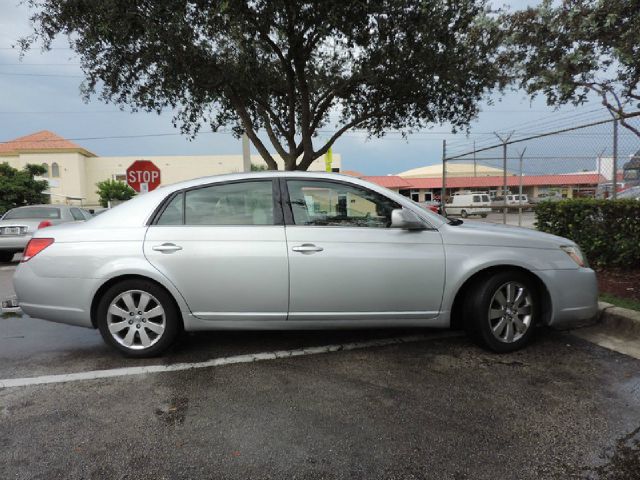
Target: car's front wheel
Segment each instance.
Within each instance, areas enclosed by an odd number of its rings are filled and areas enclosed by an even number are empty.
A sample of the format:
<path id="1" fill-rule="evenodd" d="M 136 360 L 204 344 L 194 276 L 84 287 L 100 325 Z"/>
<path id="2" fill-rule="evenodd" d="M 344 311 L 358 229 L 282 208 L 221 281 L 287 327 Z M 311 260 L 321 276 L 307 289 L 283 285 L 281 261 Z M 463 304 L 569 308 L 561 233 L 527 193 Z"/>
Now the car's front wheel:
<path id="1" fill-rule="evenodd" d="M 174 341 L 180 328 L 179 314 L 171 297 L 162 287 L 150 281 L 141 279 L 132 279 L 117 283 L 107 290 L 100 301 L 97 310 L 97 322 L 99 330 L 106 343 L 112 346 L 127 356 L 139 358 L 157 356 L 166 350 Z"/>
<path id="2" fill-rule="evenodd" d="M 502 353 L 510 352 L 520 349 L 528 343 L 533 335 L 538 313 L 540 309 L 539 295 L 536 286 L 526 274 L 518 271 L 504 271 L 481 279 L 473 284 L 470 290 L 465 303 L 465 321 L 467 330 L 480 345 L 495 352 Z"/>

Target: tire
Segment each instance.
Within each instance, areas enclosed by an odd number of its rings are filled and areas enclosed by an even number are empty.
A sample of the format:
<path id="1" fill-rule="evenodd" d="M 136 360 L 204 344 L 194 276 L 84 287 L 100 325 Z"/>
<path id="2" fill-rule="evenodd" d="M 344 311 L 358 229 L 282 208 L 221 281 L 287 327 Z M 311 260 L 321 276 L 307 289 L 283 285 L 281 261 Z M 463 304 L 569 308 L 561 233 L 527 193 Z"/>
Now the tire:
<path id="1" fill-rule="evenodd" d="M 15 254 L 15 252 L 9 251 L 0 251 L 0 262 L 4 262 L 6 263 L 11 262 Z"/>
<path id="2" fill-rule="evenodd" d="M 521 272 L 508 270 L 479 278 L 470 288 L 464 306 L 464 317 L 466 330 L 480 346 L 497 353 L 505 353 L 519 350 L 529 343 L 533 335 L 541 307 L 540 295 L 535 285 L 527 275 Z M 520 308 L 514 309 L 514 300 L 518 302 Z M 520 289 L 524 289 L 519 297 Z"/>
<path id="3" fill-rule="evenodd" d="M 462 210 L 460 215 L 461 215 L 462 218 L 467 218 L 468 216 L 468 214 L 466 210 Z"/>
<path id="4" fill-rule="evenodd" d="M 481 218 L 485 218 L 489 215 L 486 214 L 481 214 Z"/>
<path id="5" fill-rule="evenodd" d="M 172 297 L 165 289 L 152 281 L 141 279 L 130 279 L 118 283 L 109 288 L 101 298 L 97 310 L 97 322 L 98 328 L 105 342 L 119 351 L 127 357 L 142 358 L 158 356 L 167 350 L 175 340 L 182 327 L 179 314 Z"/>

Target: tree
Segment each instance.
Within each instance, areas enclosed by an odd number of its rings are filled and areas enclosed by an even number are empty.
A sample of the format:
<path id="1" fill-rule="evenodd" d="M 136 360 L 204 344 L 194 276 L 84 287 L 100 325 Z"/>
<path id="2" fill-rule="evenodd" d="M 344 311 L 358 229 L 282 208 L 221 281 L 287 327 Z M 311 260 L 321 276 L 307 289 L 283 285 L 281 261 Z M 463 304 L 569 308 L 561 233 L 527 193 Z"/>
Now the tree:
<path id="1" fill-rule="evenodd" d="M 107 208 L 110 201 L 116 200 L 121 201 L 125 201 L 130 199 L 136 195 L 136 192 L 130 186 L 123 182 L 115 180 L 109 179 L 96 183 L 98 190 L 95 192 L 99 195 L 100 203 L 103 207 Z"/>
<path id="2" fill-rule="evenodd" d="M 48 182 L 43 180 L 37 180 L 33 177 L 46 173 L 46 169 L 41 165 L 36 165 L 28 164 L 21 170 L 12 167 L 7 163 L 0 163 L 0 198 L 0 215 L 8 210 L 17 207 L 26 205 L 48 203 L 49 201 L 49 196 L 43 193 L 49 188 Z"/>
<path id="3" fill-rule="evenodd" d="M 27 0 L 32 9 L 33 34 L 19 41 L 23 50 L 38 42 L 47 50 L 56 36 L 67 33 L 72 49 L 79 55 L 86 78 L 83 88 L 85 99 L 99 92 L 100 99 L 137 110 L 160 112 L 168 108 L 175 112 L 174 123 L 185 133 L 194 136 L 206 121 L 214 131 L 228 126 L 237 136 L 245 132 L 270 169 L 278 168 L 259 132 L 264 131 L 275 151 L 283 158 L 286 170 L 307 169 L 314 160 L 322 156 L 345 131 L 357 128 L 381 137 L 388 128 L 407 132 L 448 121 L 455 130 L 466 126 L 478 111 L 478 103 L 487 89 L 495 85 L 500 73 L 494 60 L 501 39 L 485 0 L 234 0 L 100 0 Z M 327 138 L 318 144 L 318 134 L 325 132 Z M 336 130 L 326 133 L 323 129 L 331 123 Z"/>
<path id="4" fill-rule="evenodd" d="M 606 108 L 627 128 L 640 137 L 640 130 L 627 120 L 638 113 L 640 105 L 640 0 L 564 0 L 557 7 L 552 0 L 546 0 L 539 6 L 503 16 L 508 34 L 503 59 L 511 68 L 511 75 L 518 79 L 519 84 L 530 94 L 543 93 L 550 105 L 559 105 L 568 103 L 581 104 L 587 101 L 589 94 L 597 94 Z"/>

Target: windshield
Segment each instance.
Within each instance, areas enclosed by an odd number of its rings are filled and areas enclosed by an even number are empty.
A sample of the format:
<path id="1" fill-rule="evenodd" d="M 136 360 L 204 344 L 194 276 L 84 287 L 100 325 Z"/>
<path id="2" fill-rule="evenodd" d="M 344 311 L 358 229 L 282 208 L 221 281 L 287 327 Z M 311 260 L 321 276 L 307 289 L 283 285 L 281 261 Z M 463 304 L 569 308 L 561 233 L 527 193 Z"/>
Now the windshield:
<path id="1" fill-rule="evenodd" d="M 53 207 L 20 207 L 11 210 L 4 215 L 3 219 L 7 220 L 12 219 L 60 219 L 60 209 Z"/>

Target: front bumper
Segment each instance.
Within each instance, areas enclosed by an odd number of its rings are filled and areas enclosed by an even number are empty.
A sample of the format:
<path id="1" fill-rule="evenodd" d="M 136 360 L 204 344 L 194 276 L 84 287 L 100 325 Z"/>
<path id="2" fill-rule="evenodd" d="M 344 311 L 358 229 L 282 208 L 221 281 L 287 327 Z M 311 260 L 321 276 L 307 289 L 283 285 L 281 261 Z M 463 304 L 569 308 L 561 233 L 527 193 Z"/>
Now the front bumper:
<path id="1" fill-rule="evenodd" d="M 552 303 L 552 312 L 549 325 L 561 328 L 568 328 L 572 326 L 580 325 L 595 318 L 598 312 L 598 289 L 596 275 L 594 271 L 588 268 L 580 268 L 572 270 L 544 270 L 536 272 L 541 278 L 547 287 Z"/>

